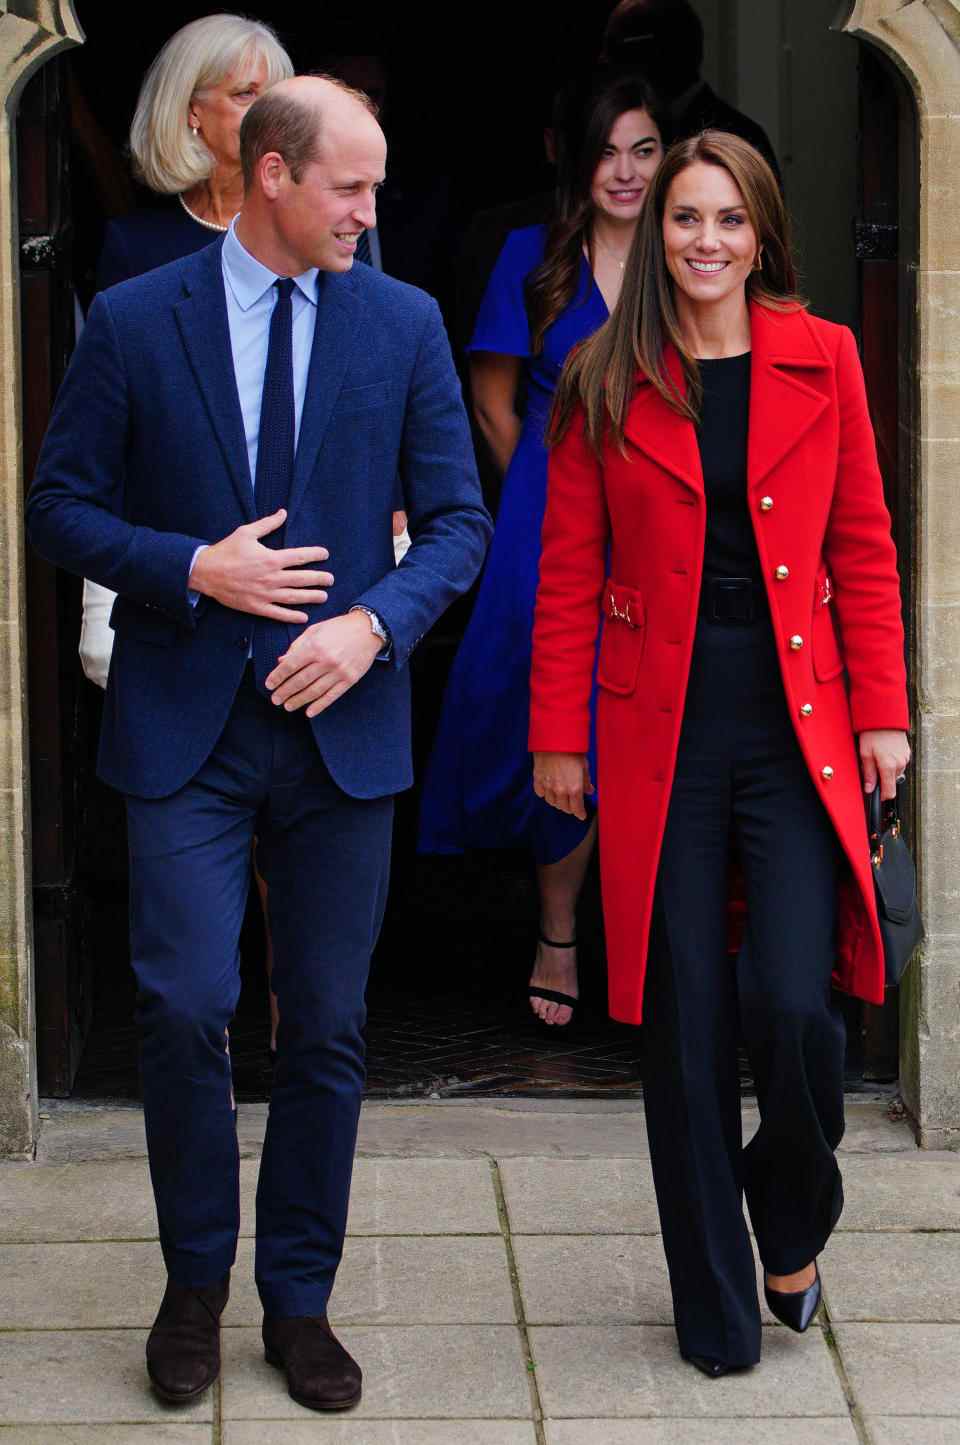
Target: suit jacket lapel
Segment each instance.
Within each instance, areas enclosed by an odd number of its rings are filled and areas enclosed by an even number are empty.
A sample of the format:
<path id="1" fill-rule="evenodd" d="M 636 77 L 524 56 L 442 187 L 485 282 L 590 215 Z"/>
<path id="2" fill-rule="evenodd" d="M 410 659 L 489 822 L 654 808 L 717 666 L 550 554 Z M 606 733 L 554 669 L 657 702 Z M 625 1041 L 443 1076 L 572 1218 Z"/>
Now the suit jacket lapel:
<path id="1" fill-rule="evenodd" d="M 803 312 L 779 313 L 754 303 L 751 307 L 751 329 L 752 347 L 750 417 L 748 452 L 748 485 L 751 491 L 760 487 L 769 475 L 795 447 L 828 405 L 828 395 L 809 384 L 807 378 L 831 366 L 831 362 Z"/>
<path id="2" fill-rule="evenodd" d="M 363 306 L 350 284 L 350 277 L 321 272 L 318 278 L 318 303 L 305 398 L 300 428 L 289 507 L 290 517 L 294 516 L 313 471 L 332 413 L 343 383 L 360 328 Z"/>
<path id="3" fill-rule="evenodd" d="M 256 517 L 252 481 L 249 474 L 246 440 L 233 363 L 221 261 L 221 242 L 196 253 L 191 267 L 184 272 L 184 285 L 187 295 L 173 308 L 198 391 L 202 396 L 244 516 L 250 522 Z"/>

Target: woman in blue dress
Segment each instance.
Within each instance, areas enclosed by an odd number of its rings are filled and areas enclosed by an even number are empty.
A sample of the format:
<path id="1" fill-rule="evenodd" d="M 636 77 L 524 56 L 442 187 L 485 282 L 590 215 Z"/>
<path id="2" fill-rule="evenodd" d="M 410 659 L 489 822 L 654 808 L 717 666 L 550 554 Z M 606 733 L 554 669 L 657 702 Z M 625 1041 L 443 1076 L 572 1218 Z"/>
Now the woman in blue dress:
<path id="1" fill-rule="evenodd" d="M 420 836 L 420 851 L 449 854 L 476 848 L 526 847 L 536 863 L 540 900 L 539 940 L 529 989 L 532 1009 L 543 1024 L 565 1025 L 571 1020 L 578 996 L 575 939 L 575 909 L 595 840 L 595 816 L 584 822 L 551 808 L 534 794 L 527 740 L 531 639 L 547 475 L 545 432 L 559 375 L 571 349 L 601 327 L 618 299 L 625 265 L 648 188 L 663 156 L 663 140 L 649 88 L 634 75 L 601 73 L 569 113 L 559 137 L 557 211 L 554 223 L 510 232 L 489 281 L 469 349 L 471 388 L 477 421 L 504 478 L 496 529 L 472 617 L 451 670 L 435 743 L 425 777 Z M 516 411 L 521 394 L 526 408 L 522 421 Z"/>

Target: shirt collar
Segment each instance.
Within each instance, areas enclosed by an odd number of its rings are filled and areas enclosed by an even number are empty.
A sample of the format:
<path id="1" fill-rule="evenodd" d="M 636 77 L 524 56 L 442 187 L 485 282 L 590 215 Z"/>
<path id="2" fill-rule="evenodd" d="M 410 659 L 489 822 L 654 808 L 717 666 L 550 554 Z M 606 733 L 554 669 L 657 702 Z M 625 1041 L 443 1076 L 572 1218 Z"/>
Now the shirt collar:
<path id="1" fill-rule="evenodd" d="M 222 252 L 222 262 L 224 273 L 238 305 L 242 311 L 247 311 L 266 294 L 278 279 L 277 275 L 249 252 L 242 244 L 236 234 L 237 217 L 233 218 L 225 235 Z M 318 268 L 312 268 L 293 278 L 300 293 L 313 305 L 317 305 L 317 288 Z"/>

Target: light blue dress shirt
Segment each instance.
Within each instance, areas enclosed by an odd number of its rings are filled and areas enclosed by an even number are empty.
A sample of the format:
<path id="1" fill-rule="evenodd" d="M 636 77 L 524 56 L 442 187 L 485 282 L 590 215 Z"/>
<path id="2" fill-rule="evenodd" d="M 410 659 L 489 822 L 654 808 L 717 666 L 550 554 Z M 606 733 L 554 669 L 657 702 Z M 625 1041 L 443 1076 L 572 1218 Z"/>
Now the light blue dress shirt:
<path id="1" fill-rule="evenodd" d="M 267 359 L 271 319 L 278 297 L 275 284 L 279 277 L 245 249 L 236 234 L 235 217 L 227 230 L 221 253 L 232 355 L 246 439 L 251 485 L 255 483 L 263 384 Z M 292 350 L 295 411 L 295 437 L 299 438 L 317 311 L 317 269 L 313 268 L 294 278 L 295 288 L 292 297 Z"/>

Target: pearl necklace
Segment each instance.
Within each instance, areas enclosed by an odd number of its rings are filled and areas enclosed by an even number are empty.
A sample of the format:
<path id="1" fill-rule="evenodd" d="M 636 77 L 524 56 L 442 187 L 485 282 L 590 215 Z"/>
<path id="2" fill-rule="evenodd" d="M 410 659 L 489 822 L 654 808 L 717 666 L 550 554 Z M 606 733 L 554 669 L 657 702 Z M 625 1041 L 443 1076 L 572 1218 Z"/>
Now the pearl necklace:
<path id="1" fill-rule="evenodd" d="M 182 193 L 178 193 L 178 199 L 183 209 L 190 218 L 202 227 L 206 228 L 218 233 L 225 233 L 230 227 L 210 221 L 204 219 L 191 210 L 184 200 Z"/>

